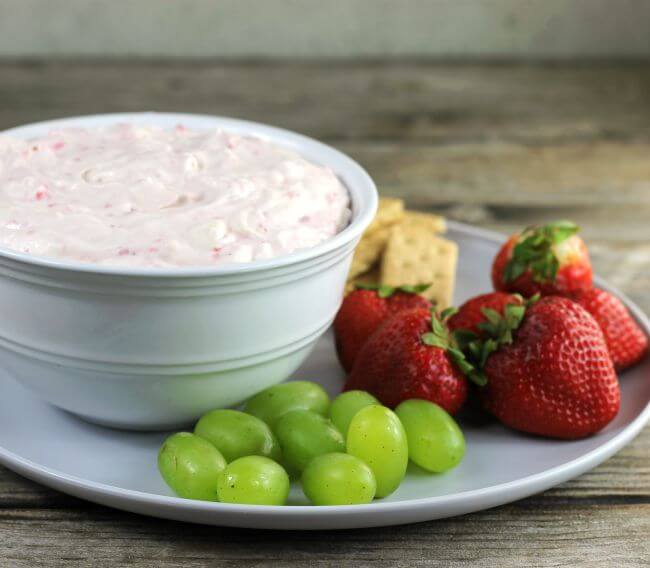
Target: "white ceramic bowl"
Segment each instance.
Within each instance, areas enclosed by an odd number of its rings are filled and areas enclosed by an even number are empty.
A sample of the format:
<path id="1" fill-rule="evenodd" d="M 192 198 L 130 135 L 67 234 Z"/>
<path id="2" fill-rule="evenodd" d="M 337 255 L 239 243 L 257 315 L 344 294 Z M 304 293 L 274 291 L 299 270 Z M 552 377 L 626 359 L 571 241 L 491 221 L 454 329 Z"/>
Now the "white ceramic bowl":
<path id="1" fill-rule="evenodd" d="M 202 115 L 154 113 L 136 113 L 87 116 L 37 123 L 5 131 L 12 136 L 30 138 L 61 126 L 93 126 L 126 122 L 172 127 L 180 123 L 192 128 L 220 128 L 239 133 L 257 135 L 294 150 L 310 160 L 331 167 L 349 190 L 353 206 L 352 222 L 341 233 L 317 246 L 278 258 L 231 266 L 170 269 L 107 267 L 40 258 L 0 248 L 0 353 L 9 373 L 48 402 L 95 423 L 128 429 L 165 429 L 187 425 L 208 409 L 235 405 L 268 386 L 283 381 L 300 365 L 323 332 L 328 328 L 340 304 L 354 246 L 376 213 L 377 193 L 371 178 L 357 163 L 331 147 L 292 132 L 250 122 Z"/>

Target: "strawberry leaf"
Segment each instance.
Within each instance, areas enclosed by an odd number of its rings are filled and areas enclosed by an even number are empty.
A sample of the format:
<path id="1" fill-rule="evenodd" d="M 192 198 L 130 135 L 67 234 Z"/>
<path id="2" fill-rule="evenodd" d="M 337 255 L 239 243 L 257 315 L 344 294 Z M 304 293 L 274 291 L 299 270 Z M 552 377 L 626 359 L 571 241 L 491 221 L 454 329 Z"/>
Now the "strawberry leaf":
<path id="1" fill-rule="evenodd" d="M 440 337 L 445 337 L 445 339 L 448 335 L 448 334 L 442 322 L 436 317 L 432 319 L 432 325 L 433 333 Z"/>
<path id="2" fill-rule="evenodd" d="M 424 333 L 421 337 L 421 341 L 426 345 L 439 348 L 445 350 L 452 361 L 463 374 L 478 385 L 486 385 L 487 379 L 480 369 L 479 369 L 467 358 L 458 342 L 458 336 L 470 344 L 477 342 L 477 336 L 471 332 L 465 332 L 450 334 L 445 322 L 448 317 L 456 311 L 454 308 L 448 308 L 438 317 L 434 309 L 431 310 L 431 327 L 432 331 Z"/>
<path id="3" fill-rule="evenodd" d="M 504 279 L 507 283 L 513 281 L 517 279 L 525 273 L 528 267 L 526 263 L 520 259 L 516 259 L 513 257 L 508 263 L 505 268 L 504 275 Z"/>
<path id="4" fill-rule="evenodd" d="M 501 316 L 496 310 L 489 308 L 482 308 L 481 312 L 485 316 L 489 323 L 494 325 L 498 325 L 501 320 Z"/>
<path id="5" fill-rule="evenodd" d="M 549 224 L 546 226 L 551 233 L 554 243 L 558 244 L 562 242 L 579 231 L 579 227 L 571 221 L 565 220 L 561 220 Z"/>
<path id="6" fill-rule="evenodd" d="M 431 283 L 425 283 L 427 284 L 409 285 L 403 285 L 398 287 L 398 290 L 402 292 L 414 294 L 420 294 L 426 290 L 431 287 Z"/>
<path id="7" fill-rule="evenodd" d="M 412 294 L 420 294 L 430 287 L 432 284 L 407 285 L 397 286 L 397 287 L 384 284 L 372 283 L 357 283 L 355 286 L 356 289 L 363 290 L 377 291 L 377 295 L 381 298 L 387 298 L 398 292 L 402 292 Z"/>
<path id="8" fill-rule="evenodd" d="M 355 288 L 357 289 L 364 290 L 370 290 L 375 291 L 379 290 L 379 289 L 381 285 L 377 283 L 364 283 L 360 282 L 355 284 Z"/>
<path id="9" fill-rule="evenodd" d="M 385 285 L 380 285 L 378 289 L 378 296 L 381 298 L 387 298 L 394 294 L 395 293 L 395 289 L 389 286 Z"/>
<path id="10" fill-rule="evenodd" d="M 424 333 L 421 337 L 422 342 L 427 345 L 437 347 L 445 350 L 449 348 L 450 344 L 450 339 L 448 330 L 446 326 L 436 314 L 435 309 L 431 309 L 430 311 L 431 331 Z"/>
<path id="11" fill-rule="evenodd" d="M 526 311 L 526 307 L 523 305 L 508 304 L 505 308 L 504 312 L 505 326 L 511 331 L 517 329 L 520 325 L 522 321 Z"/>
<path id="12" fill-rule="evenodd" d="M 531 306 L 540 300 L 541 296 L 539 292 L 529 298 L 525 301 L 525 304 L 527 308 Z M 521 296 L 517 294 L 517 295 L 521 300 L 522 298 Z"/>
<path id="13" fill-rule="evenodd" d="M 454 307 L 450 307 L 443 310 L 440 314 L 440 318 L 444 321 L 448 320 L 448 318 L 454 315 L 459 312 L 458 308 Z"/>
<path id="14" fill-rule="evenodd" d="M 458 368 L 466 377 L 479 386 L 485 386 L 487 383 L 487 377 L 468 360 L 463 352 L 453 347 L 447 350 L 452 360 Z"/>
<path id="15" fill-rule="evenodd" d="M 570 221 L 563 220 L 540 226 L 525 229 L 513 249 L 511 257 L 505 267 L 503 277 L 505 282 L 512 282 L 530 270 L 533 278 L 536 282 L 546 282 L 555 280 L 560 266 L 559 261 L 554 252 L 554 247 L 579 232 L 579 227 Z"/>
<path id="16" fill-rule="evenodd" d="M 444 341 L 444 339 L 432 332 L 429 332 L 422 335 L 421 338 L 422 342 L 426 345 L 436 347 L 443 349 L 447 349 L 448 343 Z"/>
<path id="17" fill-rule="evenodd" d="M 465 359 L 463 363 L 457 361 L 457 354 L 453 353 L 453 349 L 448 349 L 458 366 L 472 381 L 481 386 L 487 385 L 487 379 L 483 371 L 489 357 L 503 346 L 513 343 L 513 334 L 521 326 L 528 306 L 535 302 L 539 298 L 533 297 L 528 302 L 520 304 L 509 304 L 505 306 L 503 315 L 490 308 L 483 308 L 482 312 L 487 320 L 476 325 L 482 333 L 482 337 L 468 330 L 456 330 L 453 335 L 456 346 L 463 354 Z M 470 369 L 466 371 L 462 369 Z"/>
<path id="18" fill-rule="evenodd" d="M 473 360 L 480 360 L 482 356 L 482 342 L 476 340 L 471 343 L 467 345 L 467 350 L 472 357 Z"/>
<path id="19" fill-rule="evenodd" d="M 492 339 L 488 339 L 482 343 L 479 361 L 479 367 L 483 368 L 485 365 L 489 356 L 490 355 L 498 350 L 499 344 L 496 340 Z"/>
<path id="20" fill-rule="evenodd" d="M 470 330 L 459 329 L 455 330 L 453 334 L 456 345 L 462 350 L 463 350 L 470 344 L 478 339 L 478 335 Z"/>

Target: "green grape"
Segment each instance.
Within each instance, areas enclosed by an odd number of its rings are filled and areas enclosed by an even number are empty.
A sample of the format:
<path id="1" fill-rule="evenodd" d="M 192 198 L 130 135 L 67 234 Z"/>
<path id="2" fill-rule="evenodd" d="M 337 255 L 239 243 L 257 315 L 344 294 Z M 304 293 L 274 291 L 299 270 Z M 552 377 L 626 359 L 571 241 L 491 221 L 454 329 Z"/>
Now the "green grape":
<path id="1" fill-rule="evenodd" d="M 465 443 L 463 433 L 452 417 L 443 409 L 439 406 L 426 400 L 413 399 L 402 402 L 395 410 L 403 425 L 407 435 L 410 459 L 419 466 L 431 472 L 443 472 L 456 466 L 463 458 L 465 451 Z"/>
<path id="2" fill-rule="evenodd" d="M 226 466 L 226 461 L 219 451 L 209 442 L 193 434 L 186 432 L 179 432 L 167 438 L 161 447 L 158 454 L 158 468 L 164 480 L 174 491 L 178 495 L 185 498 L 212 501 L 217 501 L 217 480 L 219 475 Z"/>
<path id="3" fill-rule="evenodd" d="M 285 414 L 276 424 L 275 432 L 281 446 L 285 462 L 295 471 L 302 472 L 310 461 L 321 454 L 345 451 L 345 442 L 343 436 L 330 421 L 319 414 L 306 410 L 295 410 Z"/>
<path id="4" fill-rule="evenodd" d="M 329 411 L 330 418 L 335 425 L 344 436 L 347 436 L 349 425 L 352 419 L 358 411 L 365 407 L 373 404 L 377 405 L 381 403 L 371 394 L 360 390 L 352 390 L 343 393 L 336 397 L 332 402 Z"/>
<path id="5" fill-rule="evenodd" d="M 238 459 L 227 465 L 218 477 L 217 490 L 220 501 L 226 503 L 264 505 L 285 505 L 290 489 L 290 483 L 288 475 L 281 465 L 268 458 L 260 456 L 246 456 Z"/>
<path id="6" fill-rule="evenodd" d="M 207 413 L 199 420 L 194 429 L 194 433 L 212 443 L 223 455 L 228 463 L 238 458 L 253 455 L 266 456 L 279 462 L 281 458 L 281 452 L 279 444 L 267 424 L 254 416 L 236 410 L 218 409 Z"/>
<path id="7" fill-rule="evenodd" d="M 259 393 L 250 399 L 245 406 L 244 410 L 264 421 L 272 428 L 281 416 L 292 410 L 309 410 L 325 416 L 329 406 L 329 397 L 322 387 L 316 383 L 304 381 L 296 381 L 275 385 Z"/>
<path id="8" fill-rule="evenodd" d="M 357 457 L 366 463 L 373 472 L 377 485 L 376 496 L 379 498 L 387 496 L 395 491 L 405 476 L 408 460 L 408 447 L 406 434 L 402 425 L 396 414 L 386 407 L 378 405 L 371 405 L 362 409 L 355 415 L 350 424 L 347 439 L 347 453 Z"/>
<path id="9" fill-rule="evenodd" d="M 376 490 L 376 484 L 374 476 L 370 468 L 362 461 L 354 456 L 343 453 L 328 453 L 314 458 L 307 466 L 302 475 L 302 487 L 305 494 L 314 505 L 338 505 L 367 504 L 373 500 Z"/>

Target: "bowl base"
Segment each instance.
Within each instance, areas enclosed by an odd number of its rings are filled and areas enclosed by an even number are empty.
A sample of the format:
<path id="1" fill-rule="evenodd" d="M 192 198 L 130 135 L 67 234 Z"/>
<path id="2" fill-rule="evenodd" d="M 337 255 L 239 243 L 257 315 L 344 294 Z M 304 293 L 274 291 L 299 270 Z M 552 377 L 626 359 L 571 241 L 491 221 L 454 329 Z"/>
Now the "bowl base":
<path id="1" fill-rule="evenodd" d="M 164 431 L 186 427 L 199 419 L 202 414 L 216 408 L 234 407 L 266 388 L 287 379 L 303 362 L 315 345 L 317 337 L 297 349 L 261 363 L 211 373 L 166 375 L 129 375 L 83 370 L 44 362 L 0 347 L 4 370 L 13 378 L 47 402 L 90 423 L 122 430 L 149 431 Z"/>
<path id="2" fill-rule="evenodd" d="M 179 421 L 163 422 L 152 424 L 146 424 L 134 423 L 130 421 L 123 421 L 108 419 L 97 418 L 58 407 L 56 407 L 60 410 L 83 422 L 104 428 L 115 430 L 130 432 L 151 432 L 184 431 L 192 431 L 196 422 L 200 416 L 196 418 L 187 419 Z"/>

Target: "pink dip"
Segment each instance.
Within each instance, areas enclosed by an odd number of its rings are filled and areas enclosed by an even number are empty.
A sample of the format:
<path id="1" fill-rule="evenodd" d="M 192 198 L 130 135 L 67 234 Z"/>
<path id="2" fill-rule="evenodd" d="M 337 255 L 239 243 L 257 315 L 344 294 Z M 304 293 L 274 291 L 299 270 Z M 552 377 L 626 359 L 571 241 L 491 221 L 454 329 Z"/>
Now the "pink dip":
<path id="1" fill-rule="evenodd" d="M 208 266 L 273 258 L 317 245 L 343 230 L 350 218 L 349 193 L 331 170 L 309 162 L 296 153 L 259 138 L 240 136 L 221 131 L 189 130 L 181 126 L 171 131 L 149 127 L 118 125 L 105 128 L 56 130 L 45 137 L 28 141 L 0 136 L 0 246 L 34 255 L 105 265 L 151 266 Z"/>

